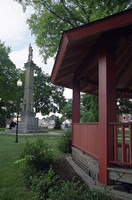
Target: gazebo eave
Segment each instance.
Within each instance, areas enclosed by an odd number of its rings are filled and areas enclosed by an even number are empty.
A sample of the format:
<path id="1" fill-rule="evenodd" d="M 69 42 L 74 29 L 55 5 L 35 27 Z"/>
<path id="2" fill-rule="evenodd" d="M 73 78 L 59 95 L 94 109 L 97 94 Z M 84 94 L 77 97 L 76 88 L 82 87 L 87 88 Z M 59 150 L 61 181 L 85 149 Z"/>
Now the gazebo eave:
<path id="1" fill-rule="evenodd" d="M 73 89 L 73 80 L 77 73 L 78 74 L 80 73 L 79 72 L 82 68 L 84 63 L 84 67 L 86 70 L 85 66 L 91 64 L 91 76 L 93 73 L 93 79 L 88 83 L 89 80 L 84 82 L 87 82 L 87 89 L 83 87 L 82 87 L 81 91 L 88 92 L 98 95 L 97 89 L 96 91 L 95 89 L 97 84 L 91 84 L 91 82 L 96 83 L 97 81 L 97 75 L 93 72 L 97 71 L 97 59 L 96 50 L 95 50 L 99 45 L 99 41 L 104 39 L 102 38 L 109 34 L 117 32 L 119 34 L 115 37 L 119 38 L 118 37 L 118 36 L 122 38 L 122 36 L 119 30 L 123 30 L 127 27 L 131 27 L 128 29 L 131 29 L 132 25 L 132 9 L 130 9 L 120 13 L 110 16 L 100 20 L 95 21 L 83 26 L 79 27 L 66 31 L 63 33 L 55 62 L 54 67 L 52 71 L 51 78 L 51 82 L 57 85 L 61 85 L 61 86 Z M 132 88 L 130 86 L 127 88 L 121 88 L 117 86 L 117 90 L 122 89 L 126 90 L 125 89 L 129 90 L 129 94 L 130 93 Z M 83 83 L 85 78 L 82 74 L 82 77 L 79 77 L 81 82 L 83 78 Z M 94 91 L 90 92 L 92 87 Z"/>

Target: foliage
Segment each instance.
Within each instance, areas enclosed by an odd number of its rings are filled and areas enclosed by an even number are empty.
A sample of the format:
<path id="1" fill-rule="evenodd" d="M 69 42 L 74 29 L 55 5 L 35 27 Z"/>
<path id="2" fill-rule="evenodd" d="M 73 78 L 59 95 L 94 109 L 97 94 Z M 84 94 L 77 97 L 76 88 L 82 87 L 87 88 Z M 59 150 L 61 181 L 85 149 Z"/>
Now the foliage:
<path id="1" fill-rule="evenodd" d="M 0 128 L 5 128 L 6 126 L 6 119 L 4 118 L 0 118 Z"/>
<path id="2" fill-rule="evenodd" d="M 103 18 L 112 14 L 122 11 L 128 7 L 128 6 L 131 2 L 131 0 L 105 0 L 99 1 L 97 0 L 91 1 L 73 0 L 69 1 L 63 0 L 59 1 L 49 0 L 36 0 L 38 1 L 32 0 L 17 0 L 15 1 L 19 2 L 23 7 L 25 11 L 26 7 L 30 5 L 34 8 L 34 12 L 31 16 L 27 21 L 32 32 L 36 37 L 36 43 L 40 50 L 41 55 L 44 57 L 45 63 L 48 57 L 53 57 L 57 51 L 62 33 L 64 31 L 68 29 L 76 27 L 81 25 L 86 24 L 92 21 Z"/>
<path id="3" fill-rule="evenodd" d="M 0 40 L 0 117 L 3 118 L 11 118 L 9 117 L 13 116 L 14 112 L 16 112 L 17 106 L 18 93 L 17 84 L 17 80 L 19 79 L 21 70 L 16 69 L 16 68 L 15 64 L 10 60 L 9 55 L 9 54 L 11 50 L 10 48 L 5 46 L 5 43 L 2 43 Z"/>
<path id="4" fill-rule="evenodd" d="M 59 177 L 60 176 L 56 175 L 52 167 L 50 165 L 50 168 L 47 173 L 43 172 L 41 174 L 39 177 L 33 177 L 32 180 L 32 184 L 31 189 L 33 192 L 33 198 L 31 199 L 36 200 L 40 200 L 47 199 L 49 195 L 49 192 L 51 188 L 55 187 L 56 183 L 58 186 L 59 180 L 58 182 Z"/>
<path id="5" fill-rule="evenodd" d="M 23 200 L 27 200 L 32 199 L 32 192 L 33 193 L 33 198 L 38 198 L 35 196 L 39 195 L 39 191 L 42 192 L 43 185 L 45 188 L 44 193 L 46 190 L 46 183 L 48 187 L 48 195 L 50 194 L 52 198 L 47 197 L 47 200 L 56 200 L 52 197 L 59 195 L 57 194 L 60 194 L 60 200 L 62 196 L 62 192 L 60 191 L 65 191 L 66 196 L 68 191 L 67 188 L 75 188 L 72 184 L 72 183 L 62 181 L 59 181 L 54 173 L 54 171 L 51 167 L 47 172 L 40 174 L 40 180 L 38 176 L 36 179 L 32 177 L 31 179 L 34 186 L 32 188 L 33 192 L 29 191 L 31 190 L 25 188 L 22 182 L 19 178 L 18 167 L 17 169 L 15 164 L 14 166 L 14 162 L 18 157 L 19 151 L 22 151 L 27 139 L 29 139 L 33 142 L 37 138 L 43 138 L 43 137 L 53 145 L 53 143 L 52 143 L 56 137 L 52 135 L 52 137 L 46 136 L 19 136 L 19 143 L 14 143 L 14 136 L 12 135 L 0 135 L 0 155 L 1 159 L 0 166 L 0 194 L 1 200 L 9 199 L 12 200 L 16 200 L 20 199 Z M 99 200 L 110 200 L 110 196 L 108 199 L 108 193 L 106 196 L 106 192 L 102 192 L 87 190 L 87 194 L 86 198 L 82 199 L 82 200 L 86 199 Z M 79 186 L 77 189 L 77 193 L 78 195 L 78 190 L 80 190 Z M 94 197 L 90 199 L 90 194 Z M 42 200 L 39 197 L 38 200 Z M 46 177 L 44 181 L 44 178 L 41 177 Z M 61 187 L 65 186 L 64 189 Z M 75 195 L 75 190 L 73 192 Z M 36 191 L 35 188 L 35 184 L 36 186 Z M 54 183 L 56 184 L 54 187 Z M 85 192 L 84 195 L 86 195 Z M 39 179 L 40 181 L 37 180 Z M 41 192 L 40 195 L 42 194 Z M 36 200 L 38 199 L 33 199 Z"/>
<path id="6" fill-rule="evenodd" d="M 77 182 L 74 181 L 74 177 L 72 181 L 62 181 L 61 184 L 58 185 L 58 188 L 57 186 L 50 189 L 49 192 L 49 198 L 47 200 L 64 200 L 71 200 L 69 199 L 76 200 L 87 200 L 85 199 L 92 200 L 111 200 L 112 198 L 111 196 L 106 193 L 108 192 L 102 191 L 93 191 L 89 189 L 89 188 L 84 185 L 79 186 L 79 181 Z"/>
<path id="7" fill-rule="evenodd" d="M 99 97 L 88 94 L 83 94 L 81 97 L 81 117 L 82 115 L 81 120 L 83 122 L 97 122 L 98 120 L 98 98 Z"/>
<path id="8" fill-rule="evenodd" d="M 72 99 L 68 99 L 65 104 L 61 111 L 62 114 L 64 118 L 71 119 L 72 119 Z"/>
<path id="9" fill-rule="evenodd" d="M 71 200 L 69 199 L 75 200 L 79 199 L 80 200 L 87 200 L 85 199 L 94 200 L 110 200 L 113 198 L 105 191 L 93 191 L 88 188 L 89 187 L 84 185 L 80 185 L 80 182 L 75 182 L 75 177 L 70 181 L 64 181 L 60 180 L 58 175 L 56 175 L 52 167 L 50 167 L 49 171 L 46 173 L 40 173 L 42 174 L 38 177 L 34 177 L 32 180 L 32 186 L 31 188 L 33 192 L 33 196 L 32 200 L 44 200 L 42 199 L 51 200 Z"/>
<path id="10" fill-rule="evenodd" d="M 55 120 L 55 124 L 54 129 L 59 129 L 60 131 L 61 127 L 61 124 L 58 116 L 57 118 L 56 116 Z"/>
<path id="11" fill-rule="evenodd" d="M 43 119 L 51 120 L 55 120 L 56 116 L 56 115 L 53 114 L 51 115 L 46 118 Z"/>
<path id="12" fill-rule="evenodd" d="M 0 136 L 0 200 L 26 200 L 31 200 L 32 193 L 29 189 L 29 187 L 27 190 L 21 178 L 20 174 L 19 165 L 15 165 L 14 163 L 17 159 L 18 161 L 19 154 L 24 148 L 27 141 L 28 140 L 31 142 L 35 141 L 38 138 L 42 138 L 47 143 L 54 149 L 53 153 L 57 156 L 63 155 L 58 151 L 56 144 L 59 136 L 54 135 L 38 135 L 36 134 L 31 136 L 27 135 L 23 136 L 19 135 L 18 139 L 19 141 L 18 143 L 14 143 L 15 137 L 14 135 L 6 135 L 1 133 Z"/>
<path id="13" fill-rule="evenodd" d="M 22 176 L 23 179 L 26 186 L 30 186 L 31 184 L 31 179 L 33 176 L 40 175 L 38 174 L 42 171 L 47 171 L 52 163 L 53 163 L 54 158 L 53 154 L 52 149 L 50 149 L 49 145 L 45 143 L 42 139 L 37 139 L 36 141 L 32 142 L 27 141 L 27 142 L 24 149 L 20 154 L 20 158 L 17 162 L 16 160 L 16 164 L 20 163 L 20 169 Z"/>
<path id="14" fill-rule="evenodd" d="M 98 97 L 88 94 L 82 94 L 81 97 L 80 110 L 80 114 L 81 122 L 97 122 L 98 120 Z M 63 115 L 63 117 L 66 117 L 68 119 L 72 119 L 72 99 L 69 99 L 66 103 L 61 112 Z"/>
<path id="15" fill-rule="evenodd" d="M 84 189 L 84 185 L 83 185 L 79 187 L 79 182 L 75 182 L 74 179 L 74 177 L 72 181 L 62 181 L 61 184 L 57 185 L 56 186 L 56 187 L 51 188 L 49 192 L 49 198 L 47 199 L 55 200 L 59 200 L 57 199 L 62 200 L 68 200 L 72 199 L 73 200 L 80 199 L 80 198 L 82 191 L 83 187 Z"/>
<path id="16" fill-rule="evenodd" d="M 81 122 L 98 122 L 99 119 L 98 112 L 99 107 L 98 98 L 99 97 L 88 94 L 83 94 L 81 95 L 80 114 Z M 123 114 L 121 113 L 128 114 L 132 114 L 132 101 L 130 99 L 126 99 L 120 98 L 122 99 L 118 99 L 119 105 L 117 107 L 117 111 L 118 115 Z M 63 115 L 63 117 L 70 119 L 72 118 L 72 99 L 69 99 L 66 103 L 61 112 Z"/>
<path id="17" fill-rule="evenodd" d="M 132 101 L 129 100 L 131 99 L 127 99 L 121 98 L 123 99 L 118 99 L 119 105 L 117 107 L 117 111 L 119 115 L 123 113 L 126 114 L 132 114 Z"/>
<path id="18" fill-rule="evenodd" d="M 55 86 L 56 85 L 51 84 L 49 75 L 44 73 L 40 68 L 36 66 L 34 72 L 34 105 L 35 111 L 36 113 L 41 112 L 43 116 L 44 115 L 48 115 L 51 112 L 55 113 L 56 112 L 60 112 L 61 108 L 63 107 L 65 103 L 65 99 L 63 95 L 64 88 Z"/>
<path id="19" fill-rule="evenodd" d="M 58 141 L 58 145 L 57 145 L 59 150 L 64 153 L 71 153 L 72 139 L 72 129 L 68 129 L 60 138 Z"/>

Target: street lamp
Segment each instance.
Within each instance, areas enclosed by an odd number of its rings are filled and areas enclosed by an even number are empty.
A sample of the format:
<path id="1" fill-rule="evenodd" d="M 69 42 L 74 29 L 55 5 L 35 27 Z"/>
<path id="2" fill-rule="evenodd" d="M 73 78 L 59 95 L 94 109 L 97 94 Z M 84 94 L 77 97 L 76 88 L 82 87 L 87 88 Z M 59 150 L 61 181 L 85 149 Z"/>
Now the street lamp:
<path id="1" fill-rule="evenodd" d="M 120 116 L 119 112 L 120 104 L 120 99 L 117 99 L 117 104 L 116 102 L 117 106 L 117 122 L 119 122 Z M 119 136 L 119 131 L 120 125 L 117 125 L 118 130 L 118 134 Z"/>
<path id="2" fill-rule="evenodd" d="M 22 81 L 20 79 L 17 81 L 18 91 L 18 106 L 17 115 L 17 119 L 16 132 L 16 137 L 15 142 L 18 143 L 18 124 L 19 112 L 20 98 L 20 88 L 22 85 Z"/>
<path id="3" fill-rule="evenodd" d="M 119 113 L 120 103 L 120 99 L 117 99 L 117 121 L 119 121 Z"/>

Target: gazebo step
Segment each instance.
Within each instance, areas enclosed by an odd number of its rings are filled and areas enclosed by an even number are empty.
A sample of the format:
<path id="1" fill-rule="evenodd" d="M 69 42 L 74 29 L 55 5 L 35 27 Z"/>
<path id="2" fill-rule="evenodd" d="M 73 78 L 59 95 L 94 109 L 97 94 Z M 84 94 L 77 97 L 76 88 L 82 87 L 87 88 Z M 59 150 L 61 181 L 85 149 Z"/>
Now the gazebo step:
<path id="1" fill-rule="evenodd" d="M 75 147 L 72 147 L 72 157 L 75 163 L 87 173 L 94 181 L 98 181 L 98 175 L 99 171 L 98 168 L 98 160 L 97 160 L 91 156 L 87 154 L 84 154 L 83 151 L 82 151 L 79 149 Z"/>
<path id="2" fill-rule="evenodd" d="M 108 175 L 109 179 L 114 181 L 117 182 L 121 182 L 125 183 L 132 184 L 132 169 L 127 169 L 120 167 L 112 167 L 108 168 Z"/>

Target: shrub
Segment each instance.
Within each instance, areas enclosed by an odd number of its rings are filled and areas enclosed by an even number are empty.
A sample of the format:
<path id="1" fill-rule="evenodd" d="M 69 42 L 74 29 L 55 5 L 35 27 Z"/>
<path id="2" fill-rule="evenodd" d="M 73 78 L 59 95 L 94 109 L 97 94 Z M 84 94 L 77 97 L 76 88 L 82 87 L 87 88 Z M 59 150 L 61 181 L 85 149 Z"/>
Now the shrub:
<path id="1" fill-rule="evenodd" d="M 62 181 L 60 185 L 58 186 L 60 187 L 55 187 L 50 189 L 49 192 L 49 198 L 48 200 L 72 200 L 70 199 L 74 200 L 78 199 L 80 200 L 80 196 L 82 192 L 82 190 L 84 186 L 83 184 L 80 188 L 79 186 L 78 188 L 79 182 L 74 182 L 74 178 L 72 181 Z"/>
<path id="2" fill-rule="evenodd" d="M 113 199 L 111 195 L 110 195 L 108 191 L 103 191 L 95 190 L 91 190 L 87 188 L 87 189 L 83 191 L 80 197 L 80 200 L 88 200 L 86 199 L 91 200 L 112 200 Z"/>
<path id="3" fill-rule="evenodd" d="M 48 168 L 49 170 L 51 164 L 53 164 L 54 157 L 53 154 L 52 149 L 50 149 L 49 145 L 45 143 L 42 139 L 37 139 L 36 141 L 32 142 L 33 143 L 27 141 L 27 142 L 24 149 L 20 154 L 20 160 L 19 160 L 15 163 L 20 163 L 20 169 L 22 177 L 26 186 L 30 186 L 31 184 L 31 177 L 34 176 L 39 175 L 41 171 L 48 171 Z"/>
<path id="4" fill-rule="evenodd" d="M 33 177 L 32 180 L 32 184 L 31 189 L 33 192 L 33 198 L 31 199 L 36 200 L 43 200 L 48 198 L 49 197 L 49 193 L 50 189 L 55 187 L 56 183 L 58 186 L 59 182 L 59 176 L 55 175 L 55 173 L 51 166 L 49 170 L 47 173 L 43 173 L 43 171 L 39 177 Z"/>
<path id="5" fill-rule="evenodd" d="M 50 188 L 49 193 L 49 198 L 46 200 L 72 200 L 91 200 L 112 200 L 112 197 L 109 195 L 108 195 L 106 191 L 98 191 L 90 190 L 87 186 L 83 185 L 79 186 L 79 182 L 74 182 L 74 178 L 72 181 L 62 181 L 59 187 Z"/>
<path id="6" fill-rule="evenodd" d="M 72 129 L 70 129 L 64 133 L 60 138 L 58 141 L 58 142 L 57 146 L 60 151 L 64 153 L 71 153 L 72 139 Z"/>

